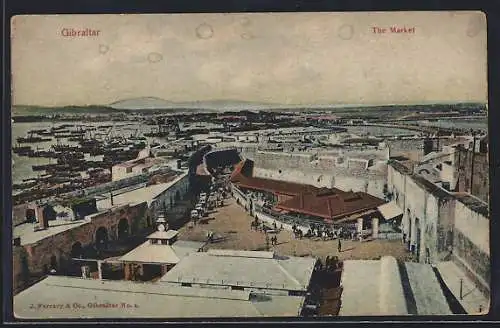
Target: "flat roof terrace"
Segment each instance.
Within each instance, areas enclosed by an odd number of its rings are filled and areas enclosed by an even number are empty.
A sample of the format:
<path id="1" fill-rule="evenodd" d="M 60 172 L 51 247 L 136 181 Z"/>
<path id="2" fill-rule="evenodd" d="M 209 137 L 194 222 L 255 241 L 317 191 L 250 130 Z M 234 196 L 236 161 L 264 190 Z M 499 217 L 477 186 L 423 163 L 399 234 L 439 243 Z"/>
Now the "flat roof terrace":
<path id="1" fill-rule="evenodd" d="M 193 253 L 186 257 L 160 279 L 160 282 L 171 283 L 194 283 L 223 286 L 239 286 L 243 287 L 292 291 L 307 291 L 316 261 L 313 257 L 255 257 L 249 252 L 243 252 L 231 251 L 226 255 L 220 250 L 213 253 L 209 250 L 209 252 Z"/>
<path id="2" fill-rule="evenodd" d="M 111 197 L 109 193 L 104 193 L 96 196 L 97 202 L 97 209 L 102 210 L 109 209 L 121 205 L 147 202 L 149 206 L 153 200 L 178 182 L 188 174 L 183 172 L 170 181 L 165 183 L 160 183 L 152 185 L 140 184 L 133 190 L 134 186 L 125 188 L 125 189 L 113 191 L 113 204 L 111 204 Z"/>
<path id="3" fill-rule="evenodd" d="M 18 319 L 38 319 L 119 318 L 192 318 L 294 316 L 299 316 L 304 301 L 304 297 L 288 296 L 262 296 L 243 291 L 180 287 L 173 286 L 156 283 L 139 283 L 127 281 L 110 281 L 57 276 L 51 276 L 20 293 L 14 297 L 14 313 Z M 70 308 L 66 308 L 66 304 L 70 304 Z"/>
<path id="4" fill-rule="evenodd" d="M 56 220 L 48 220 L 49 228 L 47 229 L 34 231 L 36 230 L 34 228 L 39 224 L 35 223 L 24 223 L 13 228 L 13 237 L 15 238 L 20 237 L 21 241 L 21 245 L 27 245 L 32 244 L 44 239 L 75 228 L 91 222 L 91 218 L 87 218 L 79 220 L 72 221 L 56 219 Z"/>

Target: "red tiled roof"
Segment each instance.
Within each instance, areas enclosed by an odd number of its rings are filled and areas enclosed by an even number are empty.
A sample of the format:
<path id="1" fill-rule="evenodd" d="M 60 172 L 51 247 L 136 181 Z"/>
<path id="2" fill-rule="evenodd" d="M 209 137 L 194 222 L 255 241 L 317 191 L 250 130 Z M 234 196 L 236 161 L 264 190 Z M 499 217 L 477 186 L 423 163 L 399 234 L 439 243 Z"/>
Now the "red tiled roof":
<path id="1" fill-rule="evenodd" d="M 240 174 L 241 175 L 242 175 L 242 171 L 243 167 L 247 162 L 246 160 L 242 160 L 242 161 L 235 165 L 234 171 L 231 174 L 230 181 L 232 182 L 236 182 L 232 179 L 236 180 Z"/>
<path id="2" fill-rule="evenodd" d="M 325 188 L 315 192 L 302 193 L 295 197 L 277 204 L 276 207 L 298 213 L 316 216 L 331 220 L 336 219 L 375 208 L 385 203 L 385 201 L 376 197 L 370 195 L 366 193 L 358 192 L 344 192 L 337 189 L 329 189 Z"/>
<path id="3" fill-rule="evenodd" d="M 278 209 L 320 217 L 331 220 L 340 218 L 375 208 L 385 203 L 386 201 L 362 192 L 347 192 L 334 188 L 319 188 L 309 185 L 252 177 L 242 173 L 249 164 L 246 160 L 237 164 L 234 171 L 231 176 L 231 182 L 235 184 L 239 187 L 293 196 L 293 198 L 283 201 L 274 207 Z"/>

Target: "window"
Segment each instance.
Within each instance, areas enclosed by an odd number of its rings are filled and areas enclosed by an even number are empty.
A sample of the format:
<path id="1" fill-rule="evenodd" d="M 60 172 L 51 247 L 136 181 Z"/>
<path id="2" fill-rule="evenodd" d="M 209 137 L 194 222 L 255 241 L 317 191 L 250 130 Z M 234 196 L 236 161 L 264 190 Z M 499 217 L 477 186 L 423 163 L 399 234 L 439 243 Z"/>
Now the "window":
<path id="1" fill-rule="evenodd" d="M 190 287 L 193 285 L 190 283 L 181 283 L 181 286 L 186 287 Z"/>

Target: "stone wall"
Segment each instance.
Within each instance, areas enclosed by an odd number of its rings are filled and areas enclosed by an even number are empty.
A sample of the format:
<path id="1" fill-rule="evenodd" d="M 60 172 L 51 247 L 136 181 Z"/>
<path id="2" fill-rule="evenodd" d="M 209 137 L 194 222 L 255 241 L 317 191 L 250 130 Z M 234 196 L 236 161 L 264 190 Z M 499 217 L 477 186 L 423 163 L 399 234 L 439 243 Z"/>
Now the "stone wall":
<path id="1" fill-rule="evenodd" d="M 431 264 L 439 261 L 446 260 L 450 255 L 449 248 L 452 244 L 453 237 L 452 232 L 454 223 L 455 207 L 455 201 L 452 196 L 442 197 L 434 195 L 414 181 L 411 175 L 404 174 L 395 169 L 393 166 L 389 165 L 388 170 L 388 192 L 392 194 L 392 198 L 403 212 L 402 229 L 411 250 L 411 246 L 419 247 L 419 261 L 424 262 L 428 260 Z M 420 239 L 417 232 L 420 228 Z"/>
<path id="2" fill-rule="evenodd" d="M 364 192 L 383 199 L 384 197 L 384 186 L 386 183 L 386 175 L 378 172 L 371 172 L 367 170 L 361 171 L 346 170 L 341 168 L 334 168 L 328 172 L 316 170 L 295 170 L 285 169 L 287 170 L 266 169 L 259 167 L 254 167 L 253 173 L 255 177 L 311 185 L 319 188 L 323 187 L 330 188 L 337 188 L 345 191 Z"/>
<path id="3" fill-rule="evenodd" d="M 462 203 L 457 200 L 455 210 L 455 220 L 453 256 L 455 263 L 463 268 L 468 275 L 481 289 L 486 295 L 489 291 L 490 279 L 491 279 L 490 272 L 491 267 L 490 256 L 489 219 L 478 213 L 472 210 Z"/>
<path id="4" fill-rule="evenodd" d="M 474 211 L 458 200 L 455 207 L 455 229 L 459 231 L 483 252 L 489 255 L 490 244 L 489 231 L 489 226 L 490 222 L 489 219 L 481 214 Z"/>
<path id="5" fill-rule="evenodd" d="M 349 168 L 356 170 L 364 170 L 368 169 L 369 160 L 363 159 L 347 159 L 348 167 Z"/>
<path id="6" fill-rule="evenodd" d="M 438 204 L 439 210 L 437 225 L 436 230 L 436 250 L 437 260 L 443 261 L 444 260 L 449 260 L 451 254 L 450 250 L 452 249 L 453 243 L 453 234 L 455 219 L 455 213 L 456 199 L 447 199 L 445 200 L 440 200 Z"/>
<path id="7" fill-rule="evenodd" d="M 406 175 L 402 173 L 395 169 L 392 165 L 388 165 L 387 172 L 387 185 L 388 185 L 387 189 L 388 193 L 392 195 L 391 199 L 396 202 L 400 209 L 406 209 Z M 403 221 L 407 220 L 407 213 L 408 212 L 404 211 L 403 216 Z M 408 234 L 409 231 L 403 230 L 404 233 Z"/>
<path id="8" fill-rule="evenodd" d="M 424 147 L 424 139 L 420 138 L 416 139 L 410 138 L 408 139 L 388 139 L 384 142 L 390 147 L 391 156 L 395 156 L 403 154 L 406 152 L 411 151 L 418 150 L 423 157 Z M 444 146 L 448 146 L 453 144 L 457 142 L 457 138 L 443 138 L 443 137 L 439 139 L 439 146 L 437 140 L 438 139 L 433 139 L 433 147 L 434 151 L 441 151 Z"/>
<path id="9" fill-rule="evenodd" d="M 88 222 L 82 225 L 76 227 L 48 237 L 32 244 L 16 247 L 13 260 L 15 265 L 14 274 L 14 279 L 21 277 L 23 275 L 37 275 L 46 273 L 45 271 L 51 264 L 51 258 L 55 256 L 58 267 L 64 267 L 71 256 L 71 250 L 73 245 L 78 242 L 84 247 L 95 244 L 97 230 L 102 227 L 106 229 L 109 241 L 117 240 L 118 236 L 118 225 L 121 219 L 126 219 L 130 227 L 146 227 L 145 216 L 147 208 L 146 202 L 135 205 L 127 205 L 115 208 L 112 210 L 91 215 L 87 218 Z M 19 281 L 15 281 L 15 285 L 19 285 Z M 27 262 L 23 267 L 23 261 Z M 28 272 L 24 272 L 23 269 L 28 270 Z"/>
<path id="10" fill-rule="evenodd" d="M 26 203 L 25 204 L 21 204 L 13 206 L 13 213 L 12 218 L 13 226 L 16 226 L 21 224 L 25 222 L 26 220 L 26 212 L 30 205 Z"/>
<path id="11" fill-rule="evenodd" d="M 159 210 L 163 208 L 170 209 L 176 204 L 178 200 L 185 198 L 189 191 L 189 178 L 187 174 L 185 174 L 178 178 L 178 180 L 167 189 L 157 196 L 151 203 L 150 208 L 154 210 Z"/>
<path id="12" fill-rule="evenodd" d="M 430 206 L 427 209 L 427 193 L 421 188 L 410 178 L 406 177 L 406 200 L 404 212 L 406 212 L 409 219 L 410 220 L 405 223 L 410 225 L 407 229 L 408 233 L 407 239 L 408 237 L 410 241 L 410 247 L 415 247 L 415 251 L 420 253 L 419 261 L 424 262 L 425 260 L 425 247 L 432 248 L 432 240 L 427 240 L 427 237 L 431 232 L 425 233 L 430 229 L 426 227 L 434 220 L 438 213 L 437 207 Z M 429 218 L 427 218 L 428 213 L 431 214 Z M 420 230 L 420 238 L 417 236 Z"/>
<path id="13" fill-rule="evenodd" d="M 482 251 L 475 245 L 462 233 L 458 230 L 455 230 L 454 233 L 453 262 L 459 266 L 483 293 L 488 297 L 490 289 L 491 273 L 491 263 L 489 255 Z"/>
<path id="14" fill-rule="evenodd" d="M 303 153 L 291 153 L 269 152 L 257 152 L 255 158 L 255 166 L 270 169 L 282 170 L 287 169 L 294 169 L 303 170 L 309 167 L 311 162 L 313 159 L 313 154 Z"/>
<path id="15" fill-rule="evenodd" d="M 488 203 L 489 201 L 489 168 L 488 153 L 474 153 L 470 150 L 458 146 L 455 153 L 455 163 L 457 163 L 458 171 L 458 192 L 466 192 L 475 196 Z"/>
<path id="16" fill-rule="evenodd" d="M 421 139 L 403 139 L 395 140 L 389 139 L 385 141 L 386 143 L 389 147 L 391 156 L 396 156 L 404 153 L 408 151 L 413 151 L 417 150 L 421 152 L 423 156 L 423 140 Z"/>
<path id="17" fill-rule="evenodd" d="M 165 208 L 167 211 L 167 218 L 170 224 L 179 225 L 177 221 L 186 217 L 188 215 L 183 215 L 188 209 L 179 206 L 180 201 L 181 201 L 191 197 L 190 188 L 190 180 L 188 175 L 184 174 L 169 188 L 156 197 L 151 203 L 148 211 L 149 219 L 151 224 L 157 220 L 159 213 L 163 213 Z"/>
<path id="18" fill-rule="evenodd" d="M 430 252 L 430 263 L 453 260 L 463 269 L 482 291 L 486 293 L 489 289 L 490 274 L 489 245 L 489 219 L 472 210 L 461 202 L 452 194 L 446 197 L 438 197 L 423 188 L 413 180 L 412 176 L 398 170 L 390 164 L 388 170 L 388 189 L 397 205 L 403 210 L 403 231 L 410 240 L 410 245 L 417 245 L 416 234 L 417 227 L 421 228 L 420 247 L 420 262 L 426 261 L 426 247 Z"/>
<path id="19" fill-rule="evenodd" d="M 243 147 L 239 147 L 238 150 L 239 151 L 242 158 L 253 160 L 255 159 L 255 155 L 257 151 L 257 147 L 247 146 Z"/>
<path id="20" fill-rule="evenodd" d="M 366 171 L 360 173 L 352 172 L 352 174 L 334 174 L 334 187 L 346 191 L 361 192 L 365 192 L 371 195 L 379 198 L 384 199 L 384 187 L 386 184 L 386 176 L 378 174 L 371 174 Z"/>
<path id="21" fill-rule="evenodd" d="M 322 187 L 331 188 L 335 185 L 334 176 L 331 174 L 326 174 L 319 172 L 314 172 L 302 170 L 282 169 L 273 169 L 258 167 L 255 166 L 253 170 L 253 176 L 255 177 L 276 180 L 298 183 L 302 184 L 313 185 L 317 187 Z"/>

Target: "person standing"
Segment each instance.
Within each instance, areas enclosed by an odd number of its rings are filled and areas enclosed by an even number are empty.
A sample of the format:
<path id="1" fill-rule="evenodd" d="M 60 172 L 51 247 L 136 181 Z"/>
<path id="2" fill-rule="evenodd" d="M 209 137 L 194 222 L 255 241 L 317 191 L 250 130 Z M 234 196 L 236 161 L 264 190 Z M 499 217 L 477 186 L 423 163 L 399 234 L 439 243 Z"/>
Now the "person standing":
<path id="1" fill-rule="evenodd" d="M 342 247 L 341 240 L 339 237 L 338 242 L 338 252 L 340 253 L 342 251 Z"/>

